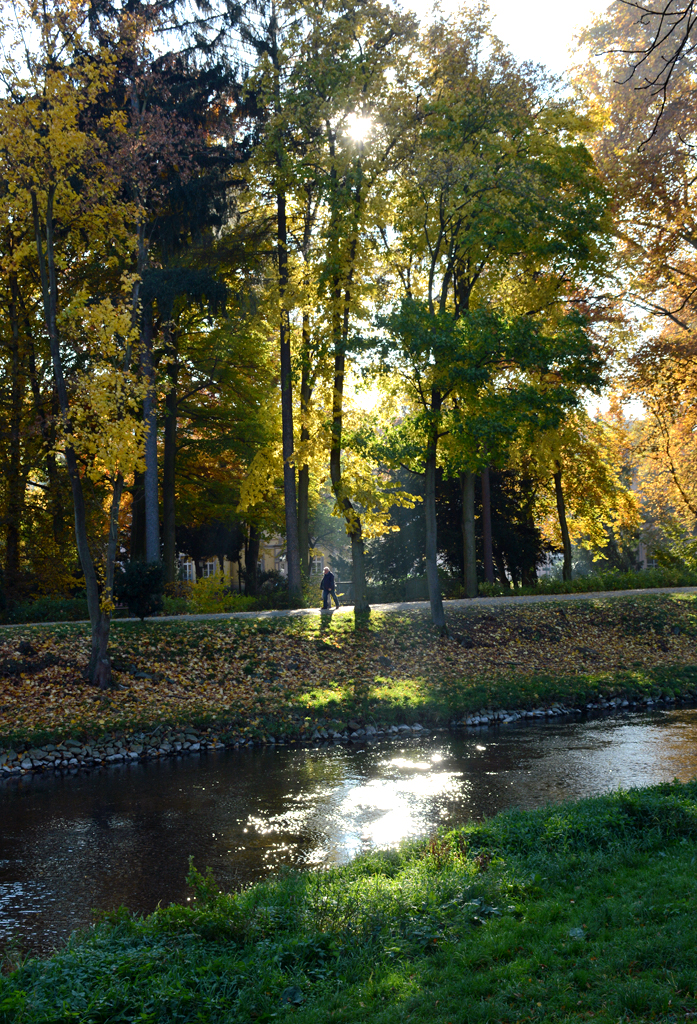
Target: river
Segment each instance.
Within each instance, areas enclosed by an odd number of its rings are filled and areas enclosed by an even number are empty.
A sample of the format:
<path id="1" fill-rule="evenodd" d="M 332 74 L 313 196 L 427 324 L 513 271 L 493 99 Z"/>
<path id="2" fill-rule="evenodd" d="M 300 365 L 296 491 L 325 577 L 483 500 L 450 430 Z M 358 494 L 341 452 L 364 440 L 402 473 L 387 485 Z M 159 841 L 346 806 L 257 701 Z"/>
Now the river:
<path id="1" fill-rule="evenodd" d="M 73 930 L 93 921 L 93 910 L 127 906 L 136 912 L 149 913 L 158 903 L 185 902 L 190 893 L 184 882 L 190 853 L 200 869 L 210 865 L 222 887 L 235 888 L 266 876 L 283 865 L 307 868 L 342 863 L 364 849 L 390 846 L 403 839 L 427 835 L 442 825 L 456 825 L 515 805 L 524 808 L 677 778 L 685 781 L 697 775 L 697 710 L 683 708 L 586 719 L 556 719 L 357 746 L 302 749 L 287 747 L 225 751 L 63 775 L 29 775 L 0 782 L 0 948 L 11 942 L 25 952 L 49 953 Z"/>

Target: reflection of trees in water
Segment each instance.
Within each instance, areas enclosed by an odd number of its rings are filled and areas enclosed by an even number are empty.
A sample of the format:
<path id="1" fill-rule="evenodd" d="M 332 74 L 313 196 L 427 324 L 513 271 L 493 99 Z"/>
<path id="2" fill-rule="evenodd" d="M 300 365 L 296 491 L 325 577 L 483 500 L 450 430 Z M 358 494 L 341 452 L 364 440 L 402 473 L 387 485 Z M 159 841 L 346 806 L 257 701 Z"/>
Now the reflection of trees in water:
<path id="1" fill-rule="evenodd" d="M 666 722 L 664 727 L 658 727 L 653 730 L 652 745 L 654 759 L 667 770 L 671 770 L 676 778 L 683 782 L 689 781 L 697 776 L 697 710 L 682 710 L 665 713 Z"/>
<path id="2" fill-rule="evenodd" d="M 368 748 L 248 750 L 128 767 L 74 777 L 28 776 L 0 787 L 0 884 L 40 883 L 47 888 L 46 907 L 32 919 L 36 934 L 47 934 L 49 946 L 77 925 L 90 922 L 92 908 L 125 905 L 142 912 L 189 895 L 185 882 L 188 855 L 193 853 L 199 868 L 210 864 L 222 885 L 233 887 L 264 875 L 281 863 L 304 863 L 323 856 L 340 857 L 343 843 L 353 849 L 363 827 L 372 835 L 370 824 L 404 806 L 426 831 L 484 816 L 513 805 L 532 806 L 588 794 L 613 785 L 693 777 L 697 772 L 697 711 L 678 711 L 588 723 L 556 722 L 381 744 Z M 22 920 L 19 895 L 6 912 Z M 440 755 L 431 768 L 423 769 L 433 755 Z"/>

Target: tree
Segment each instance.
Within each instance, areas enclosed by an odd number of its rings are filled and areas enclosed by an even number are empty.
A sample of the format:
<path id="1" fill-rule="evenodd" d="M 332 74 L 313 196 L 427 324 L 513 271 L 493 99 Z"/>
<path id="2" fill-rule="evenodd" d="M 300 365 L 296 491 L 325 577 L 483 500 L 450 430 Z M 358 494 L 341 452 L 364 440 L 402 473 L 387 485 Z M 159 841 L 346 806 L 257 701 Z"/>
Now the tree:
<path id="1" fill-rule="evenodd" d="M 364 545 L 360 509 L 347 488 L 342 465 L 345 377 L 348 365 L 351 328 L 370 283 L 370 257 L 365 243 L 369 204 L 376 180 L 386 174 L 385 139 L 361 145 L 350 134 L 357 115 L 367 124 L 389 91 L 389 76 L 412 29 L 412 20 L 378 3 L 335 2 L 319 7 L 299 7 L 293 3 L 271 6 L 244 35 L 258 56 L 258 65 L 246 88 L 254 96 L 261 129 L 254 159 L 250 163 L 250 180 L 269 210 L 273 207 L 277 239 L 275 277 L 280 353 L 284 485 L 290 594 L 298 593 L 294 548 L 299 526 L 303 561 L 307 560 L 309 468 L 303 453 L 296 459 L 296 440 L 293 425 L 293 332 L 297 325 L 300 341 L 295 350 L 300 379 L 300 452 L 308 449 L 308 418 L 314 387 L 331 376 L 333 387 L 331 418 L 330 471 L 338 515 L 343 515 L 352 544 L 356 611 L 367 610 L 364 563 Z M 299 468 L 301 516 L 296 523 L 295 465 Z"/>
<path id="2" fill-rule="evenodd" d="M 59 442 L 71 483 L 77 548 L 84 577 L 92 630 L 90 679 L 104 689 L 110 684 L 111 668 L 107 652 L 111 615 L 119 512 L 125 477 L 138 467 L 142 454 L 142 429 L 135 415 L 142 396 L 133 368 L 133 283 L 123 272 L 129 258 L 131 211 L 117 200 L 119 184 L 110 167 L 109 155 L 98 125 L 89 124 L 93 105 L 109 86 L 110 57 L 84 37 L 84 10 L 73 5 L 56 8 L 53 18 L 23 9 L 23 27 L 36 33 L 39 42 L 25 70 L 17 59 L 7 61 L 4 81 L 6 92 L 0 106 L 3 135 L 2 174 L 14 184 L 5 204 L 6 216 L 23 222 L 30 217 L 34 234 L 33 247 L 25 246 L 24 260 L 30 262 L 40 286 L 42 327 L 48 340 L 60 418 Z M 92 480 L 110 491 L 104 579 L 101 589 L 94 553 L 96 538 L 89 535 L 84 487 Z"/>
<path id="3" fill-rule="evenodd" d="M 494 414 L 496 403 L 515 408 L 524 392 L 538 395 L 546 408 L 579 400 L 570 384 L 597 386 L 597 355 L 577 319 L 566 316 L 563 307 L 571 282 L 598 269 L 602 261 L 602 219 L 608 200 L 594 173 L 589 154 L 576 139 L 588 126 L 565 102 L 541 95 L 546 83 L 517 68 L 477 11 L 463 15 L 457 25 L 439 20 L 423 35 L 418 98 L 411 121 L 403 127 L 393 233 L 384 228 L 382 236 L 395 280 L 400 282 L 406 297 L 400 308 L 381 322 L 402 353 L 387 360 L 399 364 L 423 426 L 425 455 L 426 562 L 433 621 L 442 632 L 446 629 L 437 572 L 435 485 L 439 441 L 451 419 L 473 438 L 486 422 L 502 423 Z M 466 472 L 486 467 L 491 456 L 484 445 L 470 444 Z M 470 510 L 474 491 L 467 487 Z"/>

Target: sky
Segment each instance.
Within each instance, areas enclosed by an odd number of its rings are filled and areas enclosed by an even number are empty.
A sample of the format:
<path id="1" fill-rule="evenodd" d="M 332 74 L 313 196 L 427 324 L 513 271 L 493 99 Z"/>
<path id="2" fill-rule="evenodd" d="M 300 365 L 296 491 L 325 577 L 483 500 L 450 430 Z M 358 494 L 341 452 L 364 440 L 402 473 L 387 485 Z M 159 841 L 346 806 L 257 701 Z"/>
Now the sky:
<path id="1" fill-rule="evenodd" d="M 528 60 L 545 65 L 556 74 L 562 74 L 570 64 L 569 51 L 573 44 L 573 38 L 577 31 L 590 23 L 595 12 L 602 12 L 610 0 L 527 0 L 487 0 L 493 17 L 493 29 L 519 60 Z M 427 20 L 434 7 L 432 0 L 402 0 L 403 6 L 411 9 L 423 20 Z M 459 6 L 456 0 L 442 0 L 442 8 L 445 14 Z"/>

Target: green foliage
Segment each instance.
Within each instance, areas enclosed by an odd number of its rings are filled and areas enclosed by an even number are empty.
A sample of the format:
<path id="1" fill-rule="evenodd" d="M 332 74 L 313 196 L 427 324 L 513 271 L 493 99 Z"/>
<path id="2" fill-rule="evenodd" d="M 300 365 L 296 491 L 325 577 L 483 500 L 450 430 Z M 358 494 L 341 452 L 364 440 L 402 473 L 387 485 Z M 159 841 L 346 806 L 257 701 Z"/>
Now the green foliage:
<path id="1" fill-rule="evenodd" d="M 73 621 L 85 620 L 89 618 L 86 598 L 82 597 L 68 598 L 42 597 L 33 601 L 16 604 L 5 610 L 0 617 L 0 621 L 10 623 L 19 623 Z"/>
<path id="2" fill-rule="evenodd" d="M 630 590 L 648 590 L 656 588 L 689 587 L 697 587 L 697 571 L 688 565 L 675 564 L 649 569 L 623 571 L 618 569 L 605 571 L 577 577 L 571 581 L 548 578 L 540 578 L 535 587 L 527 586 L 517 587 L 513 589 L 505 587 L 499 583 L 490 584 L 483 582 L 478 585 L 481 596 L 527 596 L 539 594 L 591 593 Z"/>
<path id="3" fill-rule="evenodd" d="M 114 595 L 118 601 L 125 601 L 131 614 L 141 619 L 161 611 L 163 604 L 165 577 L 165 566 L 161 563 L 148 563 L 140 561 L 129 561 L 123 569 L 115 576 Z"/>

